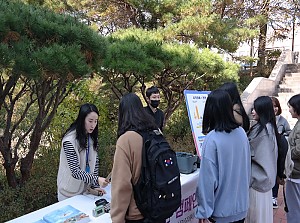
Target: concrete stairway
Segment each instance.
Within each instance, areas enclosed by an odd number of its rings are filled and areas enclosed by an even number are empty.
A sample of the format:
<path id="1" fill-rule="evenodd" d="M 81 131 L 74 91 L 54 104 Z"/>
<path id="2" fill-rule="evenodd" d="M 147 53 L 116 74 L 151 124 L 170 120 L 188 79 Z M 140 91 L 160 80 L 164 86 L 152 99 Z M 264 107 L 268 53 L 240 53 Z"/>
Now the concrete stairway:
<path id="1" fill-rule="evenodd" d="M 288 64 L 286 70 L 285 74 L 281 82 L 279 83 L 278 88 L 277 94 L 273 95 L 277 97 L 280 103 L 282 110 L 282 116 L 286 118 L 291 126 L 291 128 L 293 128 L 297 120 L 297 119 L 291 117 L 291 115 L 288 110 L 289 110 L 288 106 L 287 105 L 288 100 L 294 95 L 300 93 L 300 64 Z"/>

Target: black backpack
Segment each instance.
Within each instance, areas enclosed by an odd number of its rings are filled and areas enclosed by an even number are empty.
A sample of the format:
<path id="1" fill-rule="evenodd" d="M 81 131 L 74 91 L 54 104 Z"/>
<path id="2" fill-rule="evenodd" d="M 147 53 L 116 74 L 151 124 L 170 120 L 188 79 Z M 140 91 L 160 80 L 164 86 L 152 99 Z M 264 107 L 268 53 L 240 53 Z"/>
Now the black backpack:
<path id="1" fill-rule="evenodd" d="M 180 172 L 177 163 L 176 154 L 172 149 L 162 134 L 160 130 L 155 130 L 147 132 L 138 132 L 143 138 L 142 165 L 141 174 L 137 183 L 133 185 L 134 197 L 138 208 L 144 217 L 146 222 L 157 222 L 162 221 L 172 216 L 174 212 L 178 209 L 181 204 L 181 195 Z"/>

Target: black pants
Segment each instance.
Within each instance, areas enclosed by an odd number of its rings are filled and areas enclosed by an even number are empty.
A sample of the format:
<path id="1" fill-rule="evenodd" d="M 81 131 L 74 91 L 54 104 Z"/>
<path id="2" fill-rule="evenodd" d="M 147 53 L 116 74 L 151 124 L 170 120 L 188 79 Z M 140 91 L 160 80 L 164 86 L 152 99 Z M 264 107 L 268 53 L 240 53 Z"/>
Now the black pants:
<path id="1" fill-rule="evenodd" d="M 237 221 L 231 223 L 243 223 L 245 219 L 244 219 Z"/>
<path id="2" fill-rule="evenodd" d="M 278 185 L 277 181 L 272 189 L 272 196 L 276 198 L 278 197 L 279 183 Z"/>
<path id="3" fill-rule="evenodd" d="M 243 219 L 233 222 L 230 223 L 243 223 L 245 219 Z M 215 222 L 218 223 L 215 221 L 211 221 L 210 219 L 210 222 Z"/>
<path id="4" fill-rule="evenodd" d="M 144 221 L 144 219 L 138 220 L 127 220 L 126 218 L 125 222 L 128 223 L 143 223 Z"/>
<path id="5" fill-rule="evenodd" d="M 138 220 L 127 220 L 126 218 L 125 222 L 128 223 L 144 223 L 144 219 Z M 156 222 L 157 223 L 165 223 L 165 219 L 164 221 Z"/>

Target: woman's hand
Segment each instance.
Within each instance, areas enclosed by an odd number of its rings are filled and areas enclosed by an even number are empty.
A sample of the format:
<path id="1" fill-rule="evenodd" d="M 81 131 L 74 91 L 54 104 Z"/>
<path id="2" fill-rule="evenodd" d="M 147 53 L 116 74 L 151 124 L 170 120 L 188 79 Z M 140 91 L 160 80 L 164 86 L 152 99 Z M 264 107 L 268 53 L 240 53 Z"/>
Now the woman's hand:
<path id="1" fill-rule="evenodd" d="M 101 195 L 106 194 L 106 191 L 104 189 L 100 188 L 94 188 L 97 192 L 98 190 L 98 196 L 103 196 Z"/>
<path id="2" fill-rule="evenodd" d="M 102 196 L 107 193 L 106 192 L 104 189 L 100 188 L 94 188 L 93 186 L 93 188 L 89 186 L 88 185 L 87 191 L 91 194 L 97 196 Z"/>
<path id="3" fill-rule="evenodd" d="M 284 185 L 285 183 L 285 179 L 283 178 L 279 178 L 278 175 L 276 179 L 278 184 L 280 185 Z"/>
<path id="4" fill-rule="evenodd" d="M 98 177 L 98 182 L 101 187 L 103 187 L 103 188 L 107 186 L 109 182 L 104 178 L 102 177 Z"/>

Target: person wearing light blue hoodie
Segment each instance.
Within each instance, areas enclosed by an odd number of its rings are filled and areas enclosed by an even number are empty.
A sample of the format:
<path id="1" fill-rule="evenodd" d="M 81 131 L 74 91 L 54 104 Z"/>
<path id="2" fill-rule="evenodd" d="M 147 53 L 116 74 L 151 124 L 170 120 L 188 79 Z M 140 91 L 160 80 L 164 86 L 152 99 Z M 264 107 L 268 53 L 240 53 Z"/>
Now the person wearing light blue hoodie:
<path id="1" fill-rule="evenodd" d="M 223 90 L 216 90 L 211 92 L 208 96 L 205 106 L 203 118 L 203 133 L 207 134 L 204 141 L 202 149 L 199 177 L 196 194 L 198 205 L 194 216 L 200 220 L 207 219 L 211 222 L 223 223 L 236 222 L 244 222 L 249 206 L 249 190 L 251 170 L 251 158 L 249 141 L 244 129 L 234 120 L 232 104 L 229 94 Z"/>

